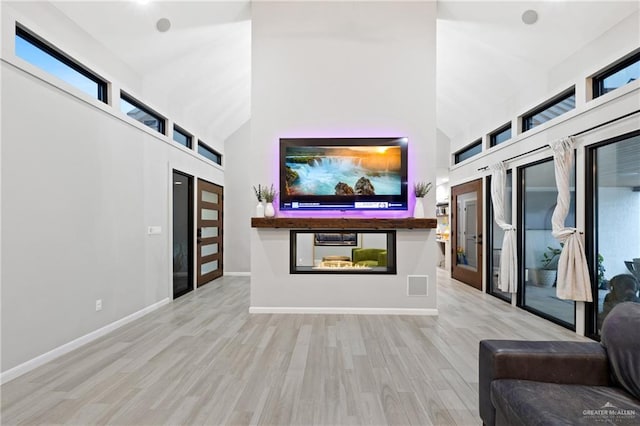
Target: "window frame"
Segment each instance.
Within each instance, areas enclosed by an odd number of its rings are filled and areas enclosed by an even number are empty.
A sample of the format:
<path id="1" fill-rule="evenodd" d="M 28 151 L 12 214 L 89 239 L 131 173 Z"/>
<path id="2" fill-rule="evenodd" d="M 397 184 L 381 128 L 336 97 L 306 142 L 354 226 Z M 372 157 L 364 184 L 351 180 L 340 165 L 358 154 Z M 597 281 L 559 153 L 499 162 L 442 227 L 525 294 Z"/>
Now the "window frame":
<path id="1" fill-rule="evenodd" d="M 512 179 L 516 178 L 516 181 L 512 180 L 512 190 L 518 191 L 513 194 L 517 197 L 516 220 L 512 219 L 512 223 L 516 225 L 517 233 L 518 278 L 518 291 L 516 295 L 516 306 L 537 316 L 575 332 L 576 331 L 578 310 L 574 301 L 573 314 L 574 312 L 573 324 L 566 322 L 559 318 L 548 313 L 527 305 L 525 274 L 525 248 L 526 232 L 525 225 L 526 197 L 525 199 L 526 189 L 525 170 L 533 166 L 536 166 L 548 162 L 554 163 L 553 157 L 546 157 L 539 160 L 535 161 L 516 167 L 515 171 L 516 175 L 512 175 Z M 575 211 L 576 215 L 575 219 L 577 224 L 578 210 L 577 211 L 578 192 L 578 166 L 574 160 L 572 168 L 574 175 L 576 204 Z"/>
<path id="2" fill-rule="evenodd" d="M 97 84 L 97 93 L 95 99 L 108 105 L 108 82 L 102 78 L 85 66 L 48 42 L 26 27 L 16 21 L 14 39 L 17 37 L 21 38 L 34 47 L 53 58 L 59 61 L 73 70 Z M 49 75 L 66 82 L 66 81 L 57 75 L 45 69 L 40 67 L 24 58 L 15 55 L 21 59 L 44 71 Z M 66 83 L 72 86 L 77 87 L 70 83 Z"/>
<path id="3" fill-rule="evenodd" d="M 120 105 L 120 110 L 124 115 L 152 130 L 157 131 L 162 134 L 166 136 L 166 123 L 167 119 L 152 109 L 148 107 L 124 91 L 120 90 L 120 100 L 124 100 L 126 102 L 143 111 L 158 121 L 158 130 L 148 125 L 141 121 L 128 116 L 122 109 Z"/>
<path id="4" fill-rule="evenodd" d="M 214 163 L 219 165 L 222 166 L 222 154 L 217 151 L 202 141 L 203 140 L 198 139 L 198 154 L 210 161 L 214 162 Z M 213 160 L 200 153 L 200 147 L 216 156 L 219 160 L 220 161 Z"/>
<path id="5" fill-rule="evenodd" d="M 575 86 L 572 87 L 562 92 L 546 101 L 537 107 L 523 114 L 521 118 L 522 131 L 525 132 L 533 129 L 565 114 L 563 113 L 535 126 L 531 126 L 529 122 L 534 116 L 560 103 L 573 96 L 575 98 L 576 94 Z M 575 99 L 574 100 L 574 106 L 571 110 L 575 109 Z"/>
<path id="6" fill-rule="evenodd" d="M 467 160 L 473 157 L 482 153 L 482 138 L 479 138 L 470 144 L 455 152 L 454 155 L 454 164 L 458 164 Z M 469 151 L 477 147 L 480 146 L 480 152 L 474 154 L 467 158 L 461 160 L 459 157 Z"/>
<path id="7" fill-rule="evenodd" d="M 193 135 L 174 123 L 173 126 L 172 140 L 182 146 L 184 146 L 188 148 L 189 149 L 193 149 L 193 139 L 194 139 Z M 185 145 L 175 140 L 175 134 L 176 132 L 182 135 L 187 138 L 187 145 Z"/>
<path id="8" fill-rule="evenodd" d="M 509 122 L 504 125 L 489 134 L 489 147 L 493 147 L 506 142 L 512 139 L 513 137 L 513 131 L 512 124 L 513 123 Z M 500 142 L 496 142 L 496 137 L 500 134 L 506 131 L 507 130 L 509 130 L 511 134 L 509 138 L 504 141 Z"/>
<path id="9" fill-rule="evenodd" d="M 598 185 L 597 153 L 598 149 L 635 137 L 640 136 L 640 130 L 635 130 L 627 133 L 609 138 L 590 145 L 585 148 L 585 210 L 585 249 L 587 262 L 591 280 L 590 284 L 594 301 L 585 305 L 584 319 L 585 323 L 585 336 L 596 341 L 600 341 L 600 336 L 597 325 L 598 317 L 598 268 L 597 270 L 599 247 L 598 232 L 599 228 L 598 201 Z"/>
<path id="10" fill-rule="evenodd" d="M 597 73 L 592 78 L 592 99 L 595 99 L 610 92 L 603 92 L 604 88 L 604 80 L 631 65 L 640 62 L 640 51 L 637 51 L 626 58 L 617 63 L 611 65 Z M 630 83 L 626 83 L 622 86 L 620 86 L 612 90 L 613 91 L 625 86 Z"/>

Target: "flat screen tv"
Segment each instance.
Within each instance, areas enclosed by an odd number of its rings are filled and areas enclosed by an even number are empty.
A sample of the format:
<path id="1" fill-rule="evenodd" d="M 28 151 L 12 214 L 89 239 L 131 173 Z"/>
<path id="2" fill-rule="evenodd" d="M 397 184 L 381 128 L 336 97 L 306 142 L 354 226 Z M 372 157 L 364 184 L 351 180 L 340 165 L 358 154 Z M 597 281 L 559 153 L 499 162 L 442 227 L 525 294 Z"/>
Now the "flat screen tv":
<path id="1" fill-rule="evenodd" d="M 407 210 L 407 138 L 397 137 L 384 138 L 280 138 L 280 210 Z"/>

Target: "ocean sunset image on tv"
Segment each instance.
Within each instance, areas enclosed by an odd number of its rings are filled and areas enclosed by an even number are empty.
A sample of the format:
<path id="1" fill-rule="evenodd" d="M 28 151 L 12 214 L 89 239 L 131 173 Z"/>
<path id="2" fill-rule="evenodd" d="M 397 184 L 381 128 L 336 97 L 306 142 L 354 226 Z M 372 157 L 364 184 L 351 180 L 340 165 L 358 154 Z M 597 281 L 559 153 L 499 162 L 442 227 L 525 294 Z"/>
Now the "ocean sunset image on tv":
<path id="1" fill-rule="evenodd" d="M 305 195 L 400 195 L 401 191 L 401 157 L 400 147 L 355 147 L 304 147 L 290 148 L 287 152 L 286 162 L 287 172 L 287 193 Z"/>
<path id="2" fill-rule="evenodd" d="M 406 138 L 326 138 L 324 139 L 281 139 L 281 208 L 286 209 L 406 209 Z"/>

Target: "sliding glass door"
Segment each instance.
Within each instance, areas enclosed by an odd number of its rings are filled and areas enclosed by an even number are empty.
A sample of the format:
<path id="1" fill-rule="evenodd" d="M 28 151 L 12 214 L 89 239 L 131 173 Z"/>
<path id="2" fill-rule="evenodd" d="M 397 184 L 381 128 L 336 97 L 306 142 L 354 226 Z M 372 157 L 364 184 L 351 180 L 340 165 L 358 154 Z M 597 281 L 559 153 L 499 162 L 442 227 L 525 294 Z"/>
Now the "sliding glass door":
<path id="1" fill-rule="evenodd" d="M 595 336 L 599 336 L 602 323 L 614 306 L 625 301 L 640 302 L 639 286 L 640 274 L 640 130 L 590 147 L 587 151 L 587 167 L 593 172 L 588 178 L 587 209 L 587 228 L 593 232 L 587 232 L 594 301 L 587 319 L 587 332 Z"/>
<path id="2" fill-rule="evenodd" d="M 523 282 L 520 288 L 518 305 L 538 315 L 558 323 L 568 328 L 575 329 L 575 305 L 573 301 L 559 299 L 556 295 L 556 286 L 557 264 L 561 247 L 559 242 L 552 236 L 551 218 L 556 205 L 557 195 L 553 160 L 550 158 L 518 169 L 519 183 L 519 222 L 518 226 L 520 243 L 519 254 Z M 565 224 L 571 227 L 575 226 L 575 167 L 570 179 L 571 204 Z"/>

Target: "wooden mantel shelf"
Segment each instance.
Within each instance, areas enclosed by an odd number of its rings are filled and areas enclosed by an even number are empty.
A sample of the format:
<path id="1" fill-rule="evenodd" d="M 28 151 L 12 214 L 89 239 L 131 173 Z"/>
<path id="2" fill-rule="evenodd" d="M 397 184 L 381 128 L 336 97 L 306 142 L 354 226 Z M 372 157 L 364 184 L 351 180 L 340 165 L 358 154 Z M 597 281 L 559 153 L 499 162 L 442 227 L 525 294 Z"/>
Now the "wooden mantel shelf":
<path id="1" fill-rule="evenodd" d="M 437 227 L 437 219 L 433 218 L 415 219 L 417 218 L 296 218 L 291 217 L 261 218 L 254 217 L 250 219 L 252 228 L 275 228 L 320 229 L 433 229 Z"/>

